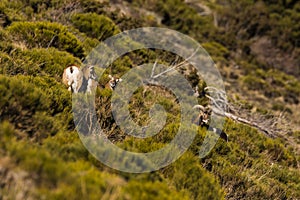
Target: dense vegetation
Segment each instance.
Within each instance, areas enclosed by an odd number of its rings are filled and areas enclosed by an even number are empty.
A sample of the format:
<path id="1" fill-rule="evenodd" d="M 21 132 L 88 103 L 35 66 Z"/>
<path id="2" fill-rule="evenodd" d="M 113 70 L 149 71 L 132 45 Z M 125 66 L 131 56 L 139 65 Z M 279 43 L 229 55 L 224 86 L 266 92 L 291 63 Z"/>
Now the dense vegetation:
<path id="1" fill-rule="evenodd" d="M 291 0 L 281 1 L 260 1 L 244 0 L 212 1 L 206 0 L 189 3 L 178 0 L 138 0 L 116 1 L 80 0 L 1 0 L 0 8 L 0 199 L 300 199 L 300 129 L 299 125 L 300 67 L 299 53 L 300 49 L 300 2 Z M 229 135 L 229 143 L 219 140 L 207 157 L 199 159 L 198 152 L 206 133 L 205 128 L 199 128 L 196 138 L 187 152 L 174 163 L 156 172 L 141 174 L 129 174 L 110 169 L 94 158 L 83 146 L 75 129 L 71 110 L 72 104 L 72 96 L 61 82 L 61 78 L 64 68 L 71 64 L 81 64 L 92 48 L 107 38 L 124 30 L 144 26 L 155 26 L 166 27 L 177 30 L 194 38 L 210 53 L 224 78 L 229 96 L 256 112 L 276 114 L 285 111 L 289 122 L 290 133 L 274 138 L 270 138 L 248 126 L 236 123 L 227 118 L 224 129 Z M 167 111 L 167 124 L 161 132 L 152 138 L 141 140 L 126 136 L 115 124 L 109 108 L 111 91 L 102 87 L 107 81 L 108 73 L 121 75 L 134 66 L 161 58 L 166 58 L 165 63 L 170 63 L 173 57 L 165 52 L 143 49 L 124 56 L 114 62 L 111 72 L 107 71 L 99 82 L 96 103 L 102 105 L 97 112 L 101 124 L 112 141 L 122 148 L 145 152 L 160 148 L 171 140 L 178 129 L 180 116 L 178 103 L 171 93 L 159 87 L 149 87 L 146 92 L 141 88 L 135 92 L 129 105 L 131 114 L 138 124 L 145 125 L 148 119 L 149 104 L 160 103 Z M 191 74 L 187 80 L 201 88 L 206 84 Z M 206 102 L 202 98 L 198 102 Z"/>

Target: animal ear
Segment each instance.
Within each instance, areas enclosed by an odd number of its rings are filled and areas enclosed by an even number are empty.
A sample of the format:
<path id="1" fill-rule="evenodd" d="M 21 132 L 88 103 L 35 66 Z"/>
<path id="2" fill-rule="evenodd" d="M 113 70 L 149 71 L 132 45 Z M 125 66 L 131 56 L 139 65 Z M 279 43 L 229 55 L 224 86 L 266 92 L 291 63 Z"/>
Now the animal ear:
<path id="1" fill-rule="evenodd" d="M 122 80 L 120 77 L 119 79 L 118 79 L 120 83 Z"/>
<path id="2" fill-rule="evenodd" d="M 108 77 L 111 79 L 112 79 L 112 77 L 109 73 Z"/>

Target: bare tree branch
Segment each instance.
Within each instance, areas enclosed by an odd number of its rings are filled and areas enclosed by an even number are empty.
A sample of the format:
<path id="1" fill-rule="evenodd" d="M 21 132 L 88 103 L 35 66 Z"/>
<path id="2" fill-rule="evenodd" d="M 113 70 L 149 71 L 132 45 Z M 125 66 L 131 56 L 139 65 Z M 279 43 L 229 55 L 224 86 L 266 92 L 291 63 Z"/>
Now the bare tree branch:
<path id="1" fill-rule="evenodd" d="M 156 60 L 153 66 L 151 73 L 151 78 L 153 78 L 156 66 L 157 66 L 157 60 Z"/>
<path id="2" fill-rule="evenodd" d="M 189 63 L 188 61 L 197 53 L 200 47 L 198 47 L 188 58 L 177 64 L 174 64 L 178 62 L 175 61 L 173 62 L 170 67 L 169 67 L 164 71 L 156 75 L 154 75 L 154 69 L 152 69 L 152 71 L 151 78 L 154 79 L 159 77 L 163 75 L 180 67 L 188 65 Z M 155 68 L 157 63 L 156 61 L 155 64 L 154 63 L 153 68 Z"/>
<path id="3" fill-rule="evenodd" d="M 257 114 L 259 113 L 254 114 L 240 105 L 232 104 L 234 103 L 229 103 L 226 99 L 225 93 L 213 87 L 206 87 L 204 91 L 208 91 L 215 96 L 213 97 L 207 94 L 205 96 L 211 101 L 212 105 L 211 107 L 206 107 L 199 105 L 196 107 L 203 110 L 210 109 L 214 114 L 231 119 L 236 122 L 242 123 L 248 125 L 257 129 L 265 134 L 270 137 L 276 137 L 281 132 L 287 131 L 284 127 L 284 117 L 282 113 L 278 116 L 276 116 L 265 114 Z M 281 125 L 283 127 L 278 127 Z"/>

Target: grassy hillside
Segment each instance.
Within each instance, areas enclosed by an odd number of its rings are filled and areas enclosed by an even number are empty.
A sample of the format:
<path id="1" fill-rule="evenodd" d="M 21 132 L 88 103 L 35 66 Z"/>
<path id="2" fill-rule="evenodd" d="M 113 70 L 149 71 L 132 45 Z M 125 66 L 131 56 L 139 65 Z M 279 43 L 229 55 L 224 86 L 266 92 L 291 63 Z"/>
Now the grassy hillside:
<path id="1" fill-rule="evenodd" d="M 0 199 L 179 199 L 300 199 L 300 62 L 299 58 L 300 48 L 299 36 L 300 3 L 296 1 L 208 0 L 191 1 L 171 0 L 128 0 L 124 1 L 92 0 L 1 0 L 0 7 Z M 251 127 L 226 119 L 224 130 L 229 136 L 229 142 L 219 141 L 206 158 L 199 159 L 199 149 L 206 134 L 206 128 L 199 128 L 196 137 L 188 151 L 171 165 L 154 172 L 142 174 L 133 174 L 117 171 L 102 164 L 85 149 L 75 129 L 72 112 L 72 95 L 62 83 L 61 79 L 64 68 L 71 64 L 81 64 L 90 51 L 102 41 L 122 31 L 145 26 L 165 27 L 179 31 L 190 36 L 199 42 L 211 55 L 223 77 L 228 95 L 231 100 L 239 103 L 253 112 L 277 114 L 284 112 L 288 122 L 288 132 L 281 133 L 275 138 L 271 138 Z M 178 130 L 180 117 L 180 107 L 172 93 L 160 87 L 139 88 L 134 94 L 129 106 L 130 112 L 137 124 L 144 125 L 149 121 L 149 109 L 154 102 L 160 103 L 167 112 L 167 124 L 161 132 L 153 137 L 142 140 L 126 136 L 115 123 L 109 105 L 112 92 L 104 87 L 109 73 L 120 76 L 135 66 L 162 58 L 164 63 L 170 63 L 174 57 L 167 52 L 143 49 L 125 55 L 114 62 L 111 71 L 107 70 L 99 83 L 96 95 L 97 113 L 100 123 L 110 140 L 122 148 L 143 152 L 153 151 L 170 142 Z M 206 84 L 192 73 L 187 75 L 187 80 L 201 88 Z M 199 102 L 207 102 L 207 99 L 199 98 Z"/>

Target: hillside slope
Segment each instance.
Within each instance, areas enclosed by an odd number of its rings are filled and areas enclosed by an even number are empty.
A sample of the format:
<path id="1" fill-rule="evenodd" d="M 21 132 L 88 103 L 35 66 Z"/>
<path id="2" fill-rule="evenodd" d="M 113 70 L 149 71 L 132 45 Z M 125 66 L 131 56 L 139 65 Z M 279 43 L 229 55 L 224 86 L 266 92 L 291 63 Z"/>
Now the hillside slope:
<path id="1" fill-rule="evenodd" d="M 268 1 L 236 0 L 221 1 L 139 0 L 116 1 L 98 0 L 67 0 L 63 1 L 51 0 L 2 0 L 0 7 L 0 199 L 257 199 L 300 199 L 300 83 L 299 36 L 300 3 L 296 1 Z M 85 149 L 74 127 L 72 111 L 72 95 L 62 83 L 61 79 L 64 68 L 71 64 L 80 65 L 93 48 L 106 39 L 125 30 L 150 26 L 166 27 L 188 35 L 198 41 L 211 55 L 224 80 L 228 97 L 251 112 L 276 115 L 284 112 L 287 120 L 288 131 L 280 133 L 276 138 L 270 138 L 254 128 L 226 119 L 224 130 L 229 136 L 229 141 L 218 140 L 216 145 L 206 158 L 199 159 L 199 149 L 207 132 L 205 128 L 200 127 L 192 145 L 182 157 L 172 164 L 155 172 L 140 174 L 133 174 L 117 171 L 102 164 Z M 121 76 L 131 69 L 143 63 L 154 62 L 159 58 L 169 65 L 175 56 L 163 51 L 142 49 L 125 55 L 113 63 L 111 69 L 104 72 L 104 76 L 100 79 L 96 94 L 97 114 L 108 138 L 117 145 L 125 149 L 142 152 L 153 151 L 169 143 L 178 130 L 180 117 L 180 107 L 172 93 L 160 87 L 150 87 L 146 90 L 140 89 L 135 92 L 130 103 L 130 112 L 138 124 L 145 125 L 149 120 L 148 111 L 155 101 L 159 103 L 167 110 L 167 124 L 161 132 L 153 137 L 141 140 L 126 136 L 115 123 L 110 109 L 110 99 L 112 92 L 104 87 L 110 73 Z M 196 75 L 188 74 L 188 80 L 202 89 L 205 84 Z M 199 98 L 199 102 L 207 102 L 207 99 Z"/>

